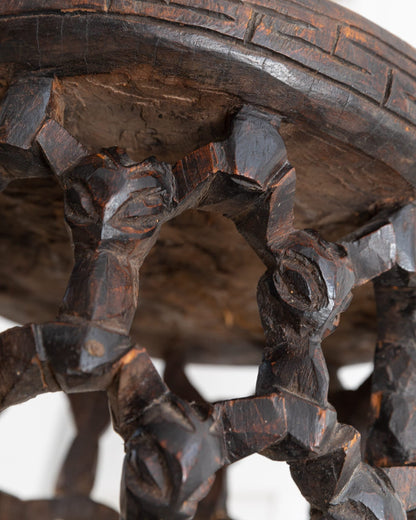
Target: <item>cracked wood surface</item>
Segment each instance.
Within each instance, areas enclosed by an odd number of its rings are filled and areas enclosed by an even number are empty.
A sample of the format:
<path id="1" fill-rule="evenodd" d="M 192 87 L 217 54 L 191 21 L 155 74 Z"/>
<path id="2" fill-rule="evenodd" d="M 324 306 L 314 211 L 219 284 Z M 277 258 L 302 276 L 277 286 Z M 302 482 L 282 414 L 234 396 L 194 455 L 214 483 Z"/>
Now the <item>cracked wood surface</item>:
<path id="1" fill-rule="evenodd" d="M 226 517 L 223 478 L 225 466 L 255 452 L 290 463 L 292 475 L 320 520 L 360 519 L 401 520 L 416 506 L 412 485 L 414 480 L 413 343 L 414 272 L 416 268 L 414 220 L 416 114 L 413 93 L 416 80 L 416 57 L 413 49 L 361 18 L 326 1 L 294 0 L 237 2 L 230 0 L 180 0 L 173 2 L 122 0 L 65 2 L 57 0 L 7 0 L 0 5 L 0 169 L 3 192 L 0 196 L 0 312 L 20 321 L 39 321 L 1 334 L 1 409 L 48 391 L 107 391 L 114 425 L 125 441 L 126 455 L 122 488 L 121 518 L 176 519 Z M 2 493 L 0 503 L 6 515 L 25 516 L 36 510 L 42 515 L 71 517 L 73 508 L 110 519 L 116 513 L 88 500 L 94 476 L 97 440 L 108 419 L 103 394 L 92 394 L 91 400 L 71 398 L 78 432 L 59 477 L 56 500 L 25 503 Z M 260 362 L 256 393 L 252 397 L 208 404 L 183 379 L 177 381 L 167 369 L 169 388 L 158 376 L 143 345 L 168 359 L 176 355 L 181 361 Z M 367 359 L 375 341 L 369 325 L 375 314 L 367 283 L 374 278 L 379 326 L 369 425 L 360 415 L 351 419 L 364 430 L 365 447 L 354 427 L 340 424 L 328 398 L 330 380 L 323 351 L 333 367 Z M 330 336 L 355 291 L 354 303 L 337 335 Z M 75 262 L 63 225 L 64 217 L 71 231 Z M 260 277 L 257 294 L 261 325 L 256 307 L 255 284 Z M 339 392 L 338 402 L 345 406 L 347 395 Z M 130 329 L 142 345 L 134 347 Z M 362 456 L 385 471 L 367 465 Z M 359 327 L 366 335 L 356 340 Z M 370 384 L 360 390 L 367 397 Z"/>
<path id="2" fill-rule="evenodd" d="M 414 507 L 413 496 L 403 484 L 403 475 L 411 476 L 413 423 L 401 408 L 391 410 L 391 398 L 411 407 L 413 380 L 403 367 L 412 357 L 412 323 L 405 320 L 412 311 L 414 291 L 412 287 L 416 259 L 415 202 L 381 213 L 338 243 L 325 241 L 317 231 L 294 229 L 295 174 L 279 131 L 281 119 L 273 114 L 245 105 L 233 118 L 229 136 L 192 152 L 173 166 L 150 158 L 136 164 L 118 147 L 91 154 L 55 120 L 40 118 L 40 129 L 28 146 L 24 139 L 14 144 L 36 158 L 40 149 L 64 192 L 65 216 L 74 244 L 75 261 L 56 321 L 13 328 L 1 334 L 0 395 L 2 409 L 45 392 L 107 391 L 114 427 L 124 440 L 126 453 L 121 490 L 121 519 L 193 519 L 200 501 L 207 495 L 207 509 L 224 516 L 221 481 L 219 490 L 209 494 L 218 470 L 255 452 L 273 459 L 289 461 L 293 478 L 317 514 L 328 520 L 350 519 L 404 520 Z M 183 379 L 176 382 L 168 368 L 166 378 L 180 393 L 176 396 L 157 373 L 145 348 L 133 345 L 129 334 L 138 300 L 139 270 L 158 237 L 162 225 L 191 207 L 218 212 L 230 219 L 267 268 L 258 285 L 257 299 L 266 341 L 254 396 L 208 404 Z M 384 472 L 363 462 L 360 433 L 351 426 L 339 424 L 335 409 L 328 403 L 329 375 L 321 346 L 322 339 L 334 332 L 352 297 L 352 289 L 375 279 L 379 314 L 382 325 L 372 388 L 375 419 L 367 439 L 377 439 L 380 466 L 400 465 Z M 97 403 L 72 400 L 79 433 L 70 451 L 88 450 L 90 458 L 83 457 L 85 464 L 74 469 L 69 458 L 65 463 L 57 490 L 66 497 L 81 492 L 73 506 L 79 508 L 91 489 L 96 440 L 107 420 L 104 406 L 94 422 L 90 446 L 77 442 L 89 426 L 88 405 L 100 410 L 101 397 L 96 393 Z M 393 450 L 382 440 L 387 415 L 391 433 L 404 426 L 405 432 Z M 385 386 L 385 352 L 394 357 L 389 385 Z M 3 147 L 10 146 L 13 124 L 4 132 Z M 390 327 L 388 315 L 391 308 L 397 311 L 398 323 Z M 60 499 L 46 502 L 47 508 L 65 503 Z M 4 502 L 9 510 L 17 504 L 13 498 Z M 31 85 L 20 84 L 23 98 Z M 373 459 L 371 440 L 366 457 Z M 186 392 L 194 402 L 181 398 Z M 396 338 L 401 350 L 390 340 Z M 399 325 L 404 319 L 409 329 Z"/>
<path id="3" fill-rule="evenodd" d="M 266 0 L 252 2 L 208 1 L 158 3 L 142 1 L 82 2 L 48 1 L 39 0 L 35 2 L 4 2 L 1 7 L 2 41 L 2 56 L 0 62 L 13 63 L 19 69 L 47 69 L 60 75 L 113 70 L 125 64 L 151 65 L 166 74 L 177 74 L 185 79 L 193 79 L 209 88 L 230 92 L 246 101 L 267 106 L 297 120 L 306 120 L 315 128 L 325 127 L 325 132 L 387 163 L 412 181 L 415 164 L 409 158 L 410 143 L 415 139 L 413 93 L 416 74 L 416 59 L 413 49 L 393 36 L 345 9 L 325 1 L 318 4 L 311 0 L 270 2 Z M 111 44 L 102 40 L 102 24 L 118 36 Z M 372 140 L 362 140 L 367 130 L 372 134 Z M 256 76 L 256 85 L 250 80 L 250 70 Z M 229 42 L 233 41 L 233 52 L 229 52 Z"/>
<path id="4" fill-rule="evenodd" d="M 142 271 L 140 312 L 136 316 L 133 328 L 134 337 L 142 339 L 154 355 L 161 356 L 172 345 L 187 352 L 188 360 L 230 363 L 258 363 L 263 341 L 263 335 L 255 301 L 255 286 L 263 268 L 255 255 L 234 230 L 233 225 L 219 215 L 190 210 L 166 224 Z M 166 78 L 145 66 L 141 71 L 124 69 L 112 74 L 63 77 L 53 83 L 53 102 L 60 120 L 65 127 L 91 150 L 116 144 L 125 148 L 134 159 L 140 161 L 152 154 L 171 163 L 195 148 L 227 134 L 227 119 L 239 102 L 236 96 L 199 89 L 191 82 L 170 76 Z M 300 228 L 317 228 L 327 239 L 338 240 L 380 211 L 400 205 L 414 198 L 414 189 L 393 169 L 351 147 L 302 125 L 283 120 L 281 129 L 291 161 L 297 168 L 297 190 L 295 204 L 295 223 Z M 17 179 L 0 196 L 0 231 L 2 238 L 0 245 L 4 252 L 0 257 L 0 310 L 6 316 L 22 323 L 35 319 L 41 321 L 53 319 L 71 268 L 71 251 L 63 221 L 63 203 L 61 191 L 53 177 L 38 179 Z M 346 315 L 336 336 L 328 338 L 324 347 L 329 363 L 338 365 L 371 359 L 375 339 L 374 306 L 370 289 L 359 290 L 350 312 Z M 35 174 L 46 175 L 45 164 L 39 169 L 34 161 Z M 161 316 L 161 326 L 153 321 L 155 311 Z M 237 265 L 240 276 L 229 276 Z M 357 338 L 352 346 L 350 339 L 353 329 Z M 28 150 L 22 158 L 27 162 Z"/>

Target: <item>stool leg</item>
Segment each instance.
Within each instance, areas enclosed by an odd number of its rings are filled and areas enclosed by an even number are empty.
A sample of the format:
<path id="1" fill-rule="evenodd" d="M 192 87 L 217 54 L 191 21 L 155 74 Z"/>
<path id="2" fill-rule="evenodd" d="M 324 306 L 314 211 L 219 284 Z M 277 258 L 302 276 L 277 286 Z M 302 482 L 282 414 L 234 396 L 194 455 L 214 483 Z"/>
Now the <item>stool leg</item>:
<path id="1" fill-rule="evenodd" d="M 416 276 L 396 268 L 375 280 L 374 285 L 378 317 L 378 338 L 375 356 L 375 366 L 372 384 L 372 410 L 373 422 L 368 439 L 366 451 L 367 459 L 374 465 L 385 467 L 416 464 Z"/>
<path id="2" fill-rule="evenodd" d="M 95 478 L 98 455 L 98 443 L 100 437 L 110 422 L 107 395 L 103 392 L 69 394 L 69 399 L 77 430 L 77 434 L 69 450 L 57 480 L 56 491 L 57 496 L 83 495 L 88 497 L 92 490 Z"/>
<path id="3" fill-rule="evenodd" d="M 178 352 L 171 351 L 171 354 L 165 357 L 165 364 L 164 379 L 170 390 L 184 400 L 207 405 L 206 401 L 188 379 L 184 367 L 185 361 Z M 198 506 L 195 516 L 195 520 L 229 520 L 226 504 L 227 498 L 227 469 L 225 467 L 218 470 L 215 476 L 215 480 L 209 492 L 206 497 L 202 499 Z"/>

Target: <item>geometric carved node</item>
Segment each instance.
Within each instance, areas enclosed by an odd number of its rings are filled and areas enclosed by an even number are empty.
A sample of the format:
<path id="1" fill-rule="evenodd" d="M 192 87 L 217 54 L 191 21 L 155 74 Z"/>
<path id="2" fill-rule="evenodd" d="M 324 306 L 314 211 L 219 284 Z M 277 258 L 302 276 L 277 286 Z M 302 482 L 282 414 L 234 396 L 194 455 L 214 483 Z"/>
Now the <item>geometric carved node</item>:
<path id="1" fill-rule="evenodd" d="M 413 109 L 409 108 L 407 91 L 414 86 L 408 53 L 394 38 L 329 3 L 295 2 L 209 2 L 72 2 L 69 9 L 64 1 L 7 2 L 0 6 L 0 74 L 7 84 L 0 110 L 0 184 L 6 198 L 31 178 L 58 185 L 63 198 L 63 215 L 70 232 L 75 261 L 56 317 L 13 328 L 0 335 L 0 410 L 47 392 L 67 392 L 78 431 L 59 475 L 55 499 L 25 502 L 1 493 L 0 516 L 6 519 L 36 514 L 41 517 L 116 519 L 117 513 L 89 499 L 94 480 L 99 437 L 110 420 L 126 444 L 121 495 L 121 519 L 228 519 L 225 504 L 225 467 L 253 453 L 289 463 L 293 478 L 310 504 L 313 520 L 403 520 L 415 510 L 416 420 L 416 328 L 416 215 L 414 165 L 409 157 L 416 135 Z M 138 344 L 132 336 L 143 286 L 138 277 L 150 266 L 155 268 L 154 278 L 173 271 L 157 271 L 154 251 L 166 238 L 163 230 L 193 213 L 227 218 L 266 268 L 257 285 L 257 303 L 264 334 L 261 339 L 262 357 L 254 396 L 208 404 L 185 377 L 187 351 L 184 330 L 197 342 L 191 315 L 182 312 L 177 333 L 163 337 L 161 315 L 154 311 L 148 337 L 165 345 L 165 379 L 160 378 L 140 336 Z M 378 327 L 374 374 L 371 382 L 370 423 L 360 430 L 339 421 L 331 402 L 329 373 L 321 342 L 336 330 L 356 288 L 374 282 Z M 330 153 L 349 154 L 351 165 L 363 164 L 361 179 L 343 179 L 343 189 L 302 184 L 289 160 L 288 147 L 303 169 L 306 154 L 312 172 L 324 170 Z M 211 338 L 227 343 L 234 318 L 229 310 L 221 329 L 214 323 Z M 330 217 L 320 205 L 332 196 L 334 207 L 345 202 L 345 217 Z M 243 260 L 227 270 L 244 287 Z M 391 183 L 373 195 L 373 172 Z M 94 134 L 90 135 L 88 102 L 97 109 Z M 169 300 L 161 277 L 159 303 Z M 228 250 L 219 228 L 215 246 Z M 221 273 L 215 249 L 206 252 Z M 185 253 L 180 260 L 192 272 L 192 261 Z M 126 101 L 106 107 L 112 97 Z M 300 142 L 308 134 L 313 144 Z M 330 178 L 338 167 L 329 165 Z"/>

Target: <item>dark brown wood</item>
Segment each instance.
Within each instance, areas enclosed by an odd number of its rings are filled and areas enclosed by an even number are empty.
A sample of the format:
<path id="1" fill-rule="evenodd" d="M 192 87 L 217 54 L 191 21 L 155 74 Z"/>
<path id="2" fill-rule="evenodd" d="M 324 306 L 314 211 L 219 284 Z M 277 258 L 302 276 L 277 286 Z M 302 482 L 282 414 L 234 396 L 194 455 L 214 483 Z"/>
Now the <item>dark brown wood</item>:
<path id="1" fill-rule="evenodd" d="M 190 382 L 185 372 L 184 361 L 183 357 L 178 353 L 169 352 L 165 358 L 165 367 L 163 377 L 165 382 L 171 390 L 179 397 L 188 401 L 202 405 L 208 406 L 207 402 L 200 394 Z M 226 467 L 219 470 L 215 475 L 215 480 L 211 488 L 206 497 L 199 502 L 195 515 L 195 520 L 230 520 L 227 511 L 227 480 Z"/>
<path id="2" fill-rule="evenodd" d="M 414 400 L 416 396 L 414 388 L 413 374 L 415 342 L 415 332 L 414 317 L 415 299 L 414 276 L 400 268 L 396 268 L 375 280 L 375 290 L 379 320 L 378 325 L 379 335 L 375 355 L 375 365 L 371 397 L 373 424 L 367 444 L 367 456 L 372 463 L 384 467 L 407 465 L 414 465 L 416 461 L 416 448 L 414 436 Z"/>
<path id="3" fill-rule="evenodd" d="M 413 490 L 415 455 L 413 350 L 414 278 L 416 270 L 415 141 L 416 135 L 413 93 L 416 76 L 415 52 L 380 29 L 326 1 L 298 0 L 138 2 L 134 1 L 28 1 L 7 0 L 0 5 L 0 179 L 4 248 L 10 236 L 38 251 L 36 262 L 11 247 L 9 256 L 0 261 L 5 286 L 0 302 L 14 302 L 13 282 L 19 278 L 20 296 L 37 294 L 43 281 L 30 282 L 43 269 L 58 272 L 51 297 L 41 295 L 40 314 L 32 314 L 35 300 L 23 302 L 19 316 L 32 315 L 31 323 L 0 334 L 0 410 L 52 390 L 70 394 L 78 432 L 59 476 L 56 499 L 24 503 L 3 493 L 0 497 L 1 518 L 113 518 L 116 513 L 89 500 L 95 472 L 98 438 L 107 423 L 107 396 L 115 429 L 124 439 L 126 452 L 121 493 L 121 519 L 173 520 L 227 518 L 223 481 L 226 466 L 253 453 L 288 462 L 294 479 L 312 507 L 312 518 L 323 520 L 405 520 L 416 506 Z M 330 380 L 323 348 L 358 289 L 374 279 L 379 326 L 371 400 L 373 419 L 367 436 L 365 420 L 352 419 L 367 439 L 365 447 L 355 427 L 340 423 L 329 400 Z M 222 351 L 222 359 L 258 360 L 260 364 L 255 396 L 207 404 L 186 379 L 183 366 L 193 356 L 206 360 Z M 345 360 L 363 360 L 363 355 L 346 355 L 353 334 L 345 330 L 343 348 L 332 350 L 332 371 Z M 157 374 L 144 344 L 168 358 L 165 381 Z M 63 229 L 63 218 L 69 227 L 74 256 L 72 267 Z M 255 307 L 254 281 L 258 279 L 257 300 L 263 334 Z M 368 384 L 353 395 L 368 395 Z M 347 396 L 338 389 L 334 403 Z M 130 335 L 138 332 L 140 347 Z"/>
<path id="4" fill-rule="evenodd" d="M 101 520 L 117 520 L 120 516 L 113 510 L 100 504 L 95 503 L 91 500 L 85 497 L 79 496 L 74 496 L 49 500 L 38 500 L 22 501 L 10 495 L 4 493 L 0 493 L 0 511 L 1 517 L 5 519 L 22 518 L 22 519 L 37 518 L 47 520 L 54 520 L 61 517 L 65 520 L 89 520 L 92 518 L 98 518 Z"/>
<path id="5" fill-rule="evenodd" d="M 17 64 L 18 68 L 76 73 L 101 72 L 138 60 L 137 47 L 140 40 L 140 62 L 154 64 L 166 73 L 176 73 L 185 78 L 205 76 L 205 84 L 222 91 L 236 90 L 247 102 L 254 102 L 301 117 L 305 115 L 318 127 L 325 121 L 330 133 L 380 156 L 397 168 L 398 163 L 411 176 L 412 165 L 404 152 L 413 132 L 413 111 L 405 104 L 416 69 L 413 50 L 401 41 L 355 15 L 326 1 L 317 5 L 311 0 L 305 0 L 298 4 L 282 0 L 276 5 L 264 0 L 238 6 L 232 1 L 205 4 L 202 0 L 196 0 L 192 10 L 183 2 L 167 5 L 148 2 L 112 2 L 109 10 L 105 2 L 89 3 L 81 2 L 70 8 L 63 2 L 38 1 L 34 3 L 6 2 L 2 7 L 2 62 Z M 192 40 L 195 25 L 202 31 L 196 60 Z M 289 75 L 286 68 L 278 65 L 281 55 L 297 63 Z M 391 130 L 389 141 L 380 149 L 376 140 L 383 141 L 387 127 Z M 234 52 L 230 55 L 225 37 L 232 38 L 236 46 Z M 381 112 L 386 114 L 382 125 L 371 126 Z M 409 124 L 407 132 L 397 116 L 404 117 Z M 369 129 L 373 139 L 363 141 L 361 137 Z M 110 43 L 105 35 L 110 31 L 115 35 Z M 343 106 L 343 117 L 338 117 L 338 106 Z M 250 82 L 250 71 L 258 71 Z M 283 33 L 281 38 L 276 37 L 280 27 Z M 208 61 L 210 73 L 204 74 Z M 127 19 L 121 20 L 119 15 L 129 15 Z M 267 65 L 259 69 L 265 57 Z M 185 58 L 188 48 L 193 51 Z M 46 9 L 48 16 L 40 16 Z M 359 106 L 361 117 L 356 117 Z M 280 95 L 285 91 L 293 95 Z M 159 44 L 154 54 L 156 40 Z M 378 81 L 372 79 L 376 73 Z M 254 89 L 253 81 L 259 85 Z"/>
<path id="6" fill-rule="evenodd" d="M 98 440 L 110 422 L 107 398 L 105 392 L 93 392 L 85 394 L 71 394 L 69 398 L 77 432 L 66 457 L 57 480 L 56 493 L 57 497 L 81 495 L 88 498 L 93 488 L 97 466 L 98 454 Z"/>
<path id="7" fill-rule="evenodd" d="M 254 2 L 237 5 L 233 2 L 197 2 L 190 10 L 187 3 L 112 2 L 110 11 L 103 2 L 60 3 L 36 1 L 2 3 L 0 84 L 15 84 L 19 75 L 53 76 L 53 97 L 61 124 L 94 153 L 103 147 L 122 146 L 138 163 L 152 155 L 172 164 L 201 145 L 226 137 L 226 119 L 244 102 L 260 104 L 283 117 L 281 132 L 298 175 L 295 214 L 297 228 L 317 228 L 327 240 L 338 240 L 384 208 L 401 205 L 414 198 L 414 188 L 399 174 L 411 175 L 414 126 L 402 117 L 412 118 L 413 104 L 408 100 L 416 60 L 413 50 L 381 29 L 330 3 Z M 184 214 L 163 227 L 158 243 L 142 270 L 142 312 L 136 316 L 132 334 L 159 357 L 170 342 L 173 327 L 190 360 L 258 363 L 263 341 L 253 288 L 262 271 L 261 265 L 221 217 Z M 53 179 L 49 181 L 15 182 L 1 199 L 0 216 L 4 260 L 12 254 L 20 263 L 0 260 L 0 273 L 6 287 L 0 293 L 0 311 L 19 322 L 53 320 L 71 268 L 70 246 L 59 216 L 63 216 L 62 194 Z M 324 344 L 325 355 L 337 365 L 371 359 L 376 332 L 369 319 L 361 326 L 360 337 L 352 347 L 349 338 L 360 315 L 372 312 L 368 297 L 356 297 L 355 308 L 346 315 L 336 341 L 330 337 Z M 244 272 L 239 283 L 220 274 L 244 255 Z M 199 272 L 189 270 L 178 255 L 178 247 L 184 248 L 184 257 L 198 255 Z M 155 327 L 153 317 L 156 310 L 166 316 L 166 327 Z M 219 285 L 227 284 L 224 298 L 209 281 L 215 273 Z M 36 252 L 29 257 L 26 245 L 28 234 Z M 194 303 L 197 290 L 206 303 L 201 307 Z M 54 274 L 51 291 L 41 291 Z M 47 208 L 43 202 L 47 191 L 51 203 Z M 201 235 L 195 219 L 207 230 Z M 244 310 L 235 302 L 249 301 Z M 178 283 L 183 291 L 178 298 Z M 179 309 L 173 318 L 172 308 Z M 194 47 L 196 30 L 198 46 Z"/>
<path id="8" fill-rule="evenodd" d="M 21 78 L 9 87 L 7 94 L 1 105 L 0 118 L 0 154 L 2 189 L 13 179 L 21 177 L 37 177 L 51 175 L 40 155 L 39 151 L 34 145 L 36 135 L 49 115 L 59 118 L 59 112 L 53 97 L 53 79 L 45 77 Z"/>
<path id="9" fill-rule="evenodd" d="M 62 388 L 68 392 L 108 388 L 115 428 L 126 441 L 126 460 L 123 473 L 122 518 L 193 518 L 199 501 L 210 491 L 216 472 L 226 465 L 255 452 L 290 463 L 293 476 L 310 503 L 329 518 L 371 514 L 378 519 L 405 518 L 404 508 L 386 479 L 361 460 L 360 435 L 354 428 L 337 423 L 336 413 L 327 400 L 329 379 L 320 344 L 322 338 L 334 330 L 341 312 L 349 305 L 352 288 L 395 267 L 412 271 L 415 264 L 413 241 L 406 233 L 403 215 L 413 217 L 413 204 L 360 230 L 339 245 L 323 241 L 316 232 L 293 229 L 295 172 L 287 160 L 286 151 L 278 131 L 281 119 L 246 106 L 234 119 L 230 138 L 194 152 L 172 168 L 153 159 L 136 164 L 118 150 L 87 156 L 70 135 L 55 125 L 57 140 L 47 140 L 47 130 L 41 130 L 39 144 L 65 192 L 66 214 L 75 247 L 75 263 L 60 313 L 60 322 L 14 329 L 4 334 L 6 349 L 18 347 L 26 355 L 34 369 L 16 372 L 11 382 L 7 365 L 1 399 L 5 406 L 44 391 Z M 136 304 L 138 271 L 155 240 L 161 224 L 191 205 L 228 215 L 268 268 L 259 285 L 258 300 L 266 341 L 255 397 L 214 404 L 190 404 L 170 391 L 153 367 L 145 350 L 130 346 L 128 334 Z M 91 482 L 77 484 L 77 476 L 67 461 L 62 474 L 62 490 L 79 486 L 86 493 Z M 65 159 L 72 152 L 76 160 Z"/>

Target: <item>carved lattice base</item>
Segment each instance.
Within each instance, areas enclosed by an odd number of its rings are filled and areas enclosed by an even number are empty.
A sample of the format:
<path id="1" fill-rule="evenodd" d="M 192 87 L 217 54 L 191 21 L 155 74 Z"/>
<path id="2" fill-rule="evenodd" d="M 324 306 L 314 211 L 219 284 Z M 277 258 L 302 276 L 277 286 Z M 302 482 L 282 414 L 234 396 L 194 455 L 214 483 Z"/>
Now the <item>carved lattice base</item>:
<path id="1" fill-rule="evenodd" d="M 236 90 L 232 103 L 226 95 L 228 121 L 221 132 L 201 137 L 195 150 L 167 163 L 152 157 L 134 161 L 123 148 L 107 148 L 98 151 L 68 131 L 68 107 L 60 106 L 69 84 L 60 84 L 54 76 L 104 72 L 99 67 L 90 69 L 96 50 L 94 37 L 102 39 L 105 32 L 97 22 L 123 23 L 123 57 L 117 54 L 117 63 L 126 63 L 135 56 L 138 30 L 146 32 L 134 8 L 115 1 L 101 12 L 99 3 L 80 2 L 71 6 L 83 12 L 83 8 L 102 14 L 66 16 L 54 2 L 45 18 L 26 12 L 19 2 L 6 2 L 0 13 L 6 17 L 25 12 L 1 38 L 17 41 L 22 27 L 33 27 L 38 54 L 36 71 L 16 72 L 2 103 L 0 116 L 0 157 L 3 189 L 17 179 L 54 176 L 64 195 L 65 221 L 70 229 L 75 261 L 56 320 L 19 326 L 0 334 L 0 410 L 45 392 L 63 391 L 70 395 L 78 432 L 57 482 L 57 499 L 25 504 L 7 495 L 0 496 L 0 516 L 5 519 L 25 516 L 36 509 L 39 518 L 116 518 L 117 514 L 87 498 L 93 485 L 98 439 L 109 420 L 108 403 L 114 428 L 126 441 L 120 515 L 125 520 L 226 519 L 224 468 L 255 452 L 274 460 L 288 461 L 291 474 L 312 508 L 313 520 L 405 520 L 416 507 L 414 353 L 415 277 L 416 272 L 416 204 L 413 201 L 413 175 L 403 147 L 398 145 L 401 135 L 414 134 L 414 128 L 397 122 L 397 116 L 408 119 L 397 100 L 396 71 L 389 70 L 387 86 L 355 76 L 344 81 L 351 95 L 334 123 L 330 106 L 315 93 L 313 84 L 301 91 L 304 104 L 312 103 L 309 112 L 288 95 L 299 86 L 286 84 L 286 109 L 271 105 L 258 86 L 247 95 L 246 86 Z M 254 396 L 208 404 L 185 378 L 181 348 L 168 350 L 165 381 L 157 373 L 143 344 L 137 345 L 130 336 L 139 298 L 139 272 L 165 225 L 190 209 L 226 216 L 265 266 L 256 295 L 264 334 L 263 355 Z M 348 129 L 348 143 L 356 148 L 352 155 L 370 154 L 383 163 L 380 175 L 385 179 L 397 161 L 396 176 L 405 187 L 391 203 L 394 186 L 383 192 L 384 202 L 372 209 L 363 226 L 345 225 L 355 230 L 341 240 L 325 241 L 319 232 L 294 225 L 296 172 L 288 160 L 285 143 L 292 138 L 281 130 L 294 109 L 299 120 L 306 114 L 310 121 L 322 114 L 332 136 Z M 329 401 L 329 375 L 320 342 L 337 328 L 340 317 L 352 300 L 352 290 L 374 280 L 379 331 L 372 382 L 359 389 L 364 396 L 371 394 L 372 419 L 368 429 L 357 421 L 367 440 L 363 447 L 359 430 L 339 422 L 336 411 Z M 230 25 L 224 34 L 235 38 L 246 16 L 241 54 L 253 50 L 250 45 L 271 46 L 269 23 L 278 23 L 281 13 L 263 5 L 224 3 L 224 13 L 200 7 L 197 1 L 185 12 L 180 4 L 159 7 L 166 16 L 174 9 L 175 21 L 189 22 L 186 16 L 210 18 L 209 31 L 219 31 L 225 19 Z M 388 149 L 362 148 L 357 125 L 346 116 L 360 85 L 367 100 L 359 108 L 368 126 L 379 115 L 382 122 L 368 134 L 380 142 L 379 127 L 395 129 Z M 325 51 L 334 71 L 345 71 L 340 53 L 348 38 L 344 25 L 338 25 L 331 46 L 327 41 L 313 43 Z M 54 24 L 61 22 L 61 52 L 53 40 L 44 56 L 39 31 L 49 16 Z M 81 67 L 67 62 L 71 54 L 64 36 L 74 43 L 79 25 L 82 24 L 85 40 Z M 310 19 L 301 26 L 309 32 L 324 16 L 305 2 Z M 163 53 L 187 45 L 187 34 L 173 47 L 160 42 L 165 68 L 169 61 Z M 219 64 L 224 58 L 219 37 L 218 48 L 210 51 Z M 17 69 L 23 67 L 19 52 L 9 49 Z M 144 3 L 152 20 L 159 4 Z M 231 275 L 239 280 L 240 266 L 231 266 Z M 154 313 L 152 329 L 159 328 L 159 313 Z M 342 403 L 343 393 L 334 394 L 334 402 Z M 148 53 L 145 37 L 141 41 L 144 56 Z M 224 315 L 225 324 L 232 322 L 232 313 Z M 173 332 L 168 342 L 180 345 Z M 203 64 L 198 64 L 198 75 L 203 76 Z M 104 56 L 114 50 L 104 45 Z M 165 25 L 166 39 L 173 38 Z"/>

